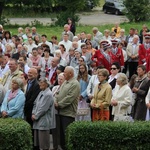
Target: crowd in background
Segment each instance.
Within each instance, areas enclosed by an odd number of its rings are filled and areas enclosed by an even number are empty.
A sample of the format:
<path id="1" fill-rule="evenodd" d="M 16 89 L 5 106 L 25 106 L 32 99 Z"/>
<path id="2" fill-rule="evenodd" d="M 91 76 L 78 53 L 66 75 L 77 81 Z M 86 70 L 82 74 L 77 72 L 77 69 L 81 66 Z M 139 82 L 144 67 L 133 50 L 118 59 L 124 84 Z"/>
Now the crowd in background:
<path id="1" fill-rule="evenodd" d="M 92 34 L 83 32 L 76 34 L 76 29 L 70 17 L 62 30 L 61 40 L 57 40 L 57 36 L 53 35 L 50 41 L 45 34 L 40 35 L 35 27 L 30 28 L 26 27 L 24 31 L 22 27 L 18 28 L 18 35 L 11 35 L 11 31 L 6 31 L 2 25 L 0 25 L 0 113 L 0 117 L 5 118 L 9 117 L 16 118 L 23 118 L 31 125 L 34 139 L 34 150 L 40 150 L 38 149 L 48 150 L 50 146 L 49 131 L 51 129 L 53 140 L 53 146 L 54 150 L 61 149 L 65 150 L 65 131 L 68 125 L 76 120 L 86 120 L 97 121 L 106 120 L 115 121 L 117 116 L 130 116 L 134 120 L 140 120 L 142 121 L 150 119 L 149 108 L 150 110 L 150 92 L 149 88 L 150 82 L 150 35 L 148 27 L 145 24 L 140 31 L 131 27 L 128 35 L 125 35 L 125 29 L 121 29 L 117 23 L 111 30 L 107 29 L 102 33 L 97 27 L 93 27 Z M 77 112 L 82 103 L 90 110 L 88 114 L 80 117 Z"/>

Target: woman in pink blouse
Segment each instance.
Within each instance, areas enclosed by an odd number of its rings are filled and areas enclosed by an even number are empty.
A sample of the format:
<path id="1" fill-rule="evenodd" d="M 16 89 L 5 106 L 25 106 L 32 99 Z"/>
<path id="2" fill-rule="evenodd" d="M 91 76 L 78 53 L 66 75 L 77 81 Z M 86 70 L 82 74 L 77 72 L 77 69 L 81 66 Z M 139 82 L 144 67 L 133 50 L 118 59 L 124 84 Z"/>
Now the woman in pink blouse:
<path id="1" fill-rule="evenodd" d="M 33 48 L 32 51 L 32 56 L 30 56 L 31 62 L 32 60 L 33 66 L 31 67 L 38 69 L 39 71 L 40 67 L 39 64 L 41 57 L 38 53 L 37 48 Z"/>

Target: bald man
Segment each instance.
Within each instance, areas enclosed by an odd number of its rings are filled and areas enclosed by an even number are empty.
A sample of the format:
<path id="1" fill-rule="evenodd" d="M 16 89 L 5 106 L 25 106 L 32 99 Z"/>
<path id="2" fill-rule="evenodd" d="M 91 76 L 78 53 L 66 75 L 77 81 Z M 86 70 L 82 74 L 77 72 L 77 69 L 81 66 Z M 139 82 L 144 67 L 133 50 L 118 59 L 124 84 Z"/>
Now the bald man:
<path id="1" fill-rule="evenodd" d="M 66 149 L 65 144 L 65 131 L 68 125 L 74 121 L 75 121 L 75 118 L 77 110 L 77 104 L 80 92 L 80 87 L 79 83 L 74 76 L 74 68 L 70 66 L 68 66 L 65 68 L 64 75 L 66 81 L 62 84 L 62 85 L 58 94 L 55 95 L 55 108 L 59 110 L 60 126 L 60 140 L 61 148 L 64 150 Z"/>
<path id="2" fill-rule="evenodd" d="M 93 27 L 92 32 L 93 30 L 93 39 L 97 44 L 98 46 L 99 44 L 99 43 L 102 39 L 103 38 L 103 34 L 99 31 L 97 27 Z"/>
<path id="3" fill-rule="evenodd" d="M 64 31 L 62 33 L 61 42 L 63 39 L 64 34 L 68 34 L 68 38 L 70 42 L 71 41 L 73 40 L 73 35 L 74 37 L 73 33 L 69 30 L 69 26 L 70 25 L 66 24 L 64 26 Z"/>
<path id="4" fill-rule="evenodd" d="M 26 92 L 26 99 L 24 109 L 25 120 L 31 125 L 32 128 L 33 123 L 31 118 L 32 114 L 33 104 L 36 98 L 40 91 L 39 85 L 37 79 L 38 74 L 37 69 L 33 68 L 30 68 L 28 72 L 28 82 Z"/>

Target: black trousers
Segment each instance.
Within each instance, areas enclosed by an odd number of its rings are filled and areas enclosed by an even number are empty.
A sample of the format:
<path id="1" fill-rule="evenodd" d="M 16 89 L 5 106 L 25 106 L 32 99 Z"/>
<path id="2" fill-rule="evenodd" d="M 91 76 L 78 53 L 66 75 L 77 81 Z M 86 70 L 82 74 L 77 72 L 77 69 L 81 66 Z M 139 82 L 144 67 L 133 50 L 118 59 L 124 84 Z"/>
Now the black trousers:
<path id="1" fill-rule="evenodd" d="M 76 120 L 75 119 L 75 118 L 70 117 L 66 116 L 64 116 L 60 115 L 60 144 L 62 149 L 65 150 L 66 150 L 65 143 L 65 132 L 68 126 L 69 125 Z"/>
<path id="2" fill-rule="evenodd" d="M 124 69 L 121 71 L 126 74 L 127 72 L 128 66 L 128 62 L 126 62 L 128 61 L 124 62 Z"/>
<path id="3" fill-rule="evenodd" d="M 58 114 L 54 115 L 56 116 L 56 128 L 52 129 L 51 131 L 52 131 L 53 145 L 53 149 L 57 149 L 58 147 L 59 144 L 60 146 L 60 118 Z"/>
<path id="4" fill-rule="evenodd" d="M 137 70 L 138 62 L 128 62 L 129 72 L 129 80 L 131 78 L 133 74 L 137 74 Z"/>

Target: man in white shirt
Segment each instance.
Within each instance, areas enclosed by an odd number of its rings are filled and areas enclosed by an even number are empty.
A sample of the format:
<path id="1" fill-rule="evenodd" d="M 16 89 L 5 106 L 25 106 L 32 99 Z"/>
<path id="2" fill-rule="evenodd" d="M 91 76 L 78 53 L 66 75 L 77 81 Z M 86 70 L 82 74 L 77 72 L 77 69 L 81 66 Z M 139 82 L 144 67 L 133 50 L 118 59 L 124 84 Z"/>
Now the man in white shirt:
<path id="1" fill-rule="evenodd" d="M 128 57 L 129 74 L 129 80 L 133 74 L 136 74 L 137 66 L 138 66 L 139 56 L 139 44 L 138 40 L 139 42 L 139 37 L 136 35 L 134 35 L 132 43 L 128 43 L 126 50 Z"/>
<path id="2" fill-rule="evenodd" d="M 23 63 L 24 64 L 23 73 L 24 71 L 27 75 L 30 68 L 27 63 L 27 57 L 25 56 L 20 56 L 18 61 L 19 63 Z"/>
<path id="3" fill-rule="evenodd" d="M 10 57 L 8 56 L 7 55 L 7 54 L 3 56 L 0 56 L 0 57 L 2 60 L 0 67 L 0 78 L 3 78 L 4 74 L 9 71 L 9 65 L 8 65 Z"/>
<path id="4" fill-rule="evenodd" d="M 69 30 L 69 26 L 70 25 L 66 24 L 64 26 L 64 32 L 62 32 L 62 35 L 61 40 L 63 40 L 64 33 L 65 35 L 67 33 L 69 37 L 68 39 L 71 41 L 72 41 L 74 36 L 72 32 L 70 31 Z"/>
<path id="5" fill-rule="evenodd" d="M 72 42 L 68 40 L 69 36 L 66 32 L 63 36 L 63 41 L 59 42 L 59 44 L 57 45 L 63 44 L 65 46 L 67 54 L 69 51 L 69 50 L 72 46 Z"/>
<path id="6" fill-rule="evenodd" d="M 34 38 L 37 34 L 40 38 L 40 36 L 37 32 L 37 31 L 36 27 L 32 27 L 31 29 L 32 33 L 32 38 Z"/>
<path id="7" fill-rule="evenodd" d="M 45 44 L 49 46 L 50 50 L 52 50 L 52 43 L 47 41 L 47 36 L 43 34 L 41 37 L 42 42 L 41 43 L 40 42 L 38 46 L 41 46 L 43 44 Z"/>
<path id="8" fill-rule="evenodd" d="M 100 31 L 99 32 L 97 27 L 93 27 L 92 32 L 93 30 L 93 39 L 97 44 L 98 46 L 99 44 L 99 43 L 102 39 L 103 37 L 103 35 Z"/>
<path id="9" fill-rule="evenodd" d="M 37 47 L 37 45 L 36 45 L 31 37 L 29 37 L 28 40 L 28 44 L 27 45 L 28 49 L 28 53 L 32 53 L 32 49 L 35 47 Z"/>

